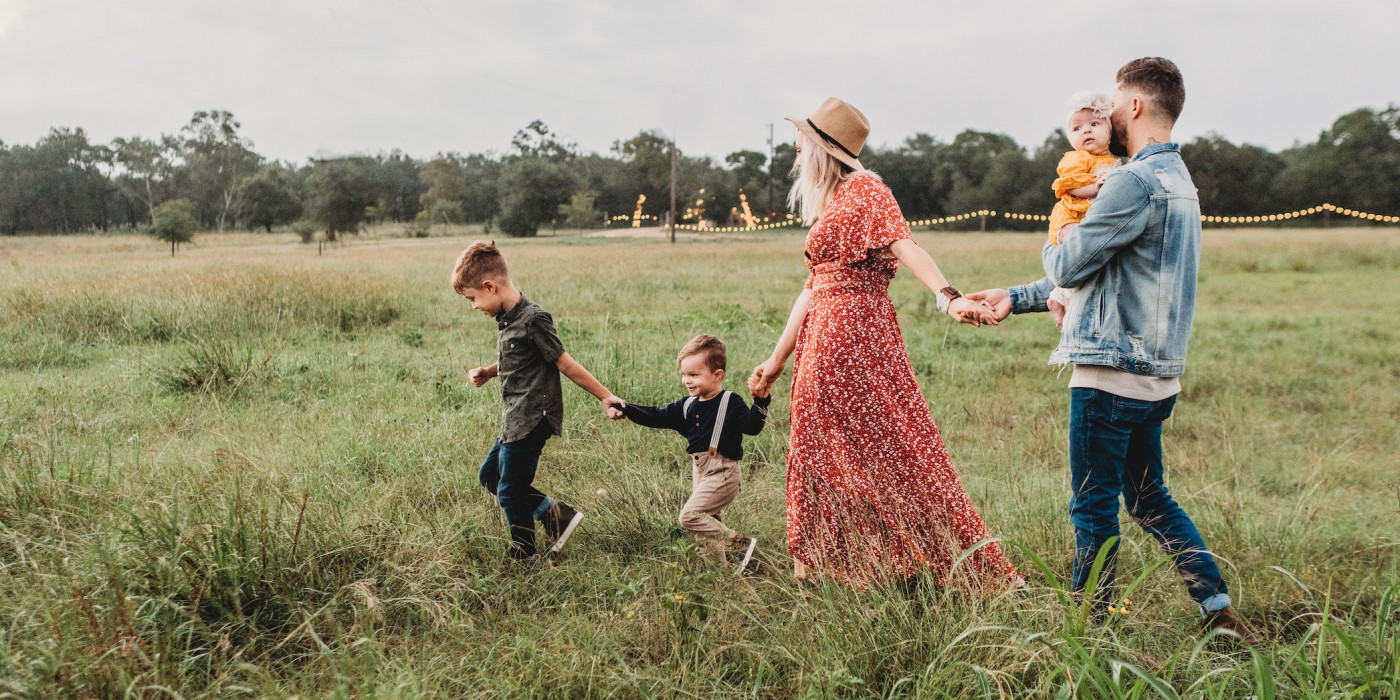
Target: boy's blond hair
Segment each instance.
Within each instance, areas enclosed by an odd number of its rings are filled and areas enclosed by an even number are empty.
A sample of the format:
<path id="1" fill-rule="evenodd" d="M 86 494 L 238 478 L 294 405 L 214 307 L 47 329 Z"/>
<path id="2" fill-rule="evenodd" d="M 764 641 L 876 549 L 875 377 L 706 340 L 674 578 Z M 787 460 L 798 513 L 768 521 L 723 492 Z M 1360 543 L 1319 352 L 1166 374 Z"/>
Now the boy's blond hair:
<path id="1" fill-rule="evenodd" d="M 726 346 L 717 337 L 706 334 L 700 334 L 691 339 L 679 352 L 677 358 L 678 363 L 687 357 L 703 353 L 707 366 L 713 371 L 725 370 L 727 365 Z"/>
<path id="2" fill-rule="evenodd" d="M 484 281 L 509 282 L 509 270 L 503 256 L 492 241 L 477 241 L 461 252 L 457 259 L 450 280 L 453 290 L 460 294 L 469 289 L 481 289 Z"/>

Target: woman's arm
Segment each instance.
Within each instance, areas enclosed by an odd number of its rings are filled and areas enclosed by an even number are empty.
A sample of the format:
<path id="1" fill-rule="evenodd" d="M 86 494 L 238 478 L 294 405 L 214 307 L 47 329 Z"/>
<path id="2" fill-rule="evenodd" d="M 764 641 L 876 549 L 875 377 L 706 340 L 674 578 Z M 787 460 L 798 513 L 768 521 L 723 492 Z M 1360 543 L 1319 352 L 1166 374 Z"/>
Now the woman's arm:
<path id="1" fill-rule="evenodd" d="M 890 245 L 891 251 L 904 266 L 923 284 L 934 293 L 938 295 L 943 288 L 950 286 L 934 261 L 925 250 L 912 240 L 907 238 L 896 241 Z M 984 323 L 997 325 L 998 321 L 994 310 L 989 305 L 972 301 L 962 297 L 949 302 L 947 313 L 962 322 L 978 326 Z"/>
<path id="2" fill-rule="evenodd" d="M 748 380 L 749 391 L 755 395 L 766 394 L 768 390 L 781 374 L 788 359 L 794 350 L 807 311 L 812 289 L 804 289 L 796 299 L 785 328 L 770 358 L 756 368 Z"/>

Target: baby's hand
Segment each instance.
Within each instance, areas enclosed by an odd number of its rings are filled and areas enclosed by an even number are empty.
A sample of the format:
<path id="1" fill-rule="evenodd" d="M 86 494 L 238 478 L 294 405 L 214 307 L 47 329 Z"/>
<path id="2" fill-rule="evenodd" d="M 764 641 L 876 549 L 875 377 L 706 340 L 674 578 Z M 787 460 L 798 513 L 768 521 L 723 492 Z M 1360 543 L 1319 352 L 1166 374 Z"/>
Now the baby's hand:
<path id="1" fill-rule="evenodd" d="M 606 416 L 613 420 L 619 420 L 625 417 L 625 412 L 621 409 L 626 406 L 626 402 L 618 397 L 614 396 L 610 396 L 602 401 Z"/>
<path id="2" fill-rule="evenodd" d="M 771 385 L 764 385 L 750 380 L 748 385 L 750 390 L 751 396 L 755 398 L 768 398 L 771 393 Z"/>

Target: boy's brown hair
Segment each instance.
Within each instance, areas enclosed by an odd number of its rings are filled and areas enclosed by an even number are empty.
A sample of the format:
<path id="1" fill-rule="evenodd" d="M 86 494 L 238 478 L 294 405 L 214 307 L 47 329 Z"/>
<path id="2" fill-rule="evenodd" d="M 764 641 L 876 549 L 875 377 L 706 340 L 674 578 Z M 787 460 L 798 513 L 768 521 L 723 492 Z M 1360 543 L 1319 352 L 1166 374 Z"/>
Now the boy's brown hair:
<path id="1" fill-rule="evenodd" d="M 492 241 L 477 241 L 459 254 L 450 281 L 454 290 L 460 295 L 469 289 L 480 289 L 485 280 L 502 281 L 509 281 L 509 271 L 503 256 Z"/>
<path id="2" fill-rule="evenodd" d="M 679 352 L 677 358 L 678 363 L 685 358 L 694 355 L 703 354 L 707 365 L 712 371 L 725 370 L 727 365 L 726 346 L 717 337 L 706 334 L 700 334 L 691 339 Z"/>
<path id="3" fill-rule="evenodd" d="M 1168 118 L 1174 124 L 1183 109 L 1185 96 L 1183 78 L 1177 66 L 1170 60 L 1159 57 L 1146 57 L 1131 61 L 1120 68 L 1116 76 L 1117 83 L 1122 87 L 1137 90 L 1149 96 L 1162 115 Z"/>

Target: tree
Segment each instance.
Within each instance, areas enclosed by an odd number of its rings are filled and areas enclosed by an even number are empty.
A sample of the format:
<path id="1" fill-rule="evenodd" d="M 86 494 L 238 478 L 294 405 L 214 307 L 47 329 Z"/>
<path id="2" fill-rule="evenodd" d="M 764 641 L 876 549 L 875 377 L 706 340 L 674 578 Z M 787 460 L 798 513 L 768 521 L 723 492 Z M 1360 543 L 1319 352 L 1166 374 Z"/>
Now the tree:
<path id="1" fill-rule="evenodd" d="M 146 207 L 148 216 L 153 222 L 155 209 L 158 203 L 168 198 L 170 181 L 173 173 L 174 163 L 178 156 L 179 144 L 174 137 L 162 135 L 159 140 L 150 140 L 139 137 L 114 139 L 112 146 L 116 162 L 122 171 L 117 180 L 118 187 L 129 196 L 142 202 Z"/>
<path id="2" fill-rule="evenodd" d="M 292 175 L 280 165 L 274 164 L 261 169 L 256 174 L 241 180 L 237 189 L 237 218 L 251 228 L 264 227 L 270 234 L 273 226 L 288 224 L 297 220 L 302 215 L 303 207 Z"/>
<path id="3" fill-rule="evenodd" d="M 629 140 L 614 142 L 612 149 L 628 167 L 628 177 L 625 184 L 631 189 L 627 194 L 633 203 L 639 194 L 646 196 L 648 202 L 669 202 L 671 167 L 671 142 L 657 131 L 641 131 Z M 625 211 L 632 211 L 629 205 Z M 688 186 L 693 183 L 686 181 Z"/>
<path id="4" fill-rule="evenodd" d="M 365 219 L 366 209 L 376 203 L 374 184 L 371 175 L 371 160 L 367 158 L 341 158 L 315 162 L 307 181 L 309 193 L 307 205 L 313 219 L 325 223 L 327 241 L 335 241 L 339 231 L 358 232 L 359 226 Z"/>
<path id="5" fill-rule="evenodd" d="M 1181 146 L 1181 155 L 1197 188 L 1201 210 L 1215 215 L 1230 216 L 1248 216 L 1270 211 L 1275 207 L 1269 201 L 1273 184 L 1286 166 L 1283 158 L 1260 147 L 1246 144 L 1235 145 L 1218 134 L 1212 133 Z"/>
<path id="6" fill-rule="evenodd" d="M 900 146 L 890 149 L 871 148 L 862 153 L 862 164 L 879 173 L 891 190 L 906 216 L 915 217 L 941 216 L 946 213 L 946 200 L 952 186 L 951 167 L 947 159 L 947 145 L 928 134 L 920 133 L 906 139 Z"/>
<path id="7" fill-rule="evenodd" d="M 380 157 L 374 161 L 372 168 L 379 209 L 385 219 L 401 222 L 411 220 L 418 214 L 420 207 L 419 201 L 426 188 L 419 179 L 420 162 L 396 150 L 385 157 Z"/>
<path id="8" fill-rule="evenodd" d="M 421 216 L 426 215 L 427 224 L 441 223 L 448 224 L 461 222 L 463 217 L 462 202 L 468 192 L 460 163 L 455 157 L 440 156 L 425 164 L 419 172 L 419 180 L 428 189 L 420 196 Z"/>
<path id="9" fill-rule="evenodd" d="M 197 213 L 207 220 L 212 219 L 222 233 L 228 218 L 233 211 L 237 186 L 240 180 L 255 169 L 263 159 L 251 150 L 252 143 L 239 135 L 238 130 L 241 126 L 227 110 L 197 111 L 181 132 L 184 166 L 187 183 Z"/>
<path id="10" fill-rule="evenodd" d="M 171 242 L 171 256 L 175 255 L 177 244 L 190 242 L 199 225 L 194 216 L 191 203 L 182 199 L 175 199 L 164 203 L 156 208 L 150 233 L 158 240 Z"/>
<path id="11" fill-rule="evenodd" d="M 1311 192 L 1313 201 L 1324 201 L 1369 212 L 1393 210 L 1400 204 L 1400 108 L 1392 106 L 1381 113 L 1365 107 L 1339 117 L 1328 131 L 1322 132 L 1312 150 L 1304 174 L 1305 185 Z"/>
<path id="12" fill-rule="evenodd" d="M 468 222 L 487 222 L 499 213 L 499 183 L 502 172 L 502 163 L 499 159 L 482 154 L 474 154 L 466 157 L 461 163 L 463 177 L 465 184 L 462 207 L 464 220 Z"/>
<path id="13" fill-rule="evenodd" d="M 575 144 L 562 141 L 541 120 L 534 120 L 526 127 L 518 131 L 512 140 L 512 145 L 522 158 L 541 158 L 555 162 L 563 162 L 572 159 L 576 154 L 577 148 Z"/>
<path id="14" fill-rule="evenodd" d="M 601 214 L 593 207 L 594 197 L 590 194 L 583 192 L 577 192 L 572 195 L 569 203 L 559 205 L 558 214 L 564 219 L 566 227 L 578 229 L 595 228 L 601 224 Z"/>
<path id="15" fill-rule="evenodd" d="M 499 223 L 502 231 L 510 236 L 525 237 L 535 236 L 541 223 L 556 216 L 560 205 L 568 201 L 575 184 L 572 174 L 561 164 L 544 158 L 513 158 L 504 168 L 501 183 L 501 202 Z"/>

